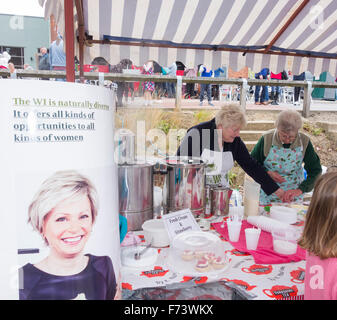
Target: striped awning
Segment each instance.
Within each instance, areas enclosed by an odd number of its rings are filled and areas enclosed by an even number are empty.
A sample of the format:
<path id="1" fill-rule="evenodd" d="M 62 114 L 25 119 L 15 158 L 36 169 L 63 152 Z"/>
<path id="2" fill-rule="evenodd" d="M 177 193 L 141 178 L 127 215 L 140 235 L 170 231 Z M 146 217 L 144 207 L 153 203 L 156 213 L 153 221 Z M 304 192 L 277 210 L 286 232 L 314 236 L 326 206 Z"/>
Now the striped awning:
<path id="1" fill-rule="evenodd" d="M 112 64 L 117 64 L 122 58 L 129 58 L 136 65 L 142 65 L 149 59 L 157 61 L 161 66 L 168 66 L 177 60 L 182 61 L 189 69 L 202 64 L 214 69 L 225 66 L 237 71 L 246 67 L 257 73 L 264 67 L 268 67 L 275 73 L 290 69 L 294 75 L 308 70 L 317 77 L 326 70 L 336 77 L 337 71 L 337 1 L 331 0 L 178 0 L 83 0 L 83 7 L 85 30 L 96 40 L 110 40 L 110 44 L 97 44 L 85 48 L 85 63 L 89 63 L 96 57 L 102 56 Z M 57 1 L 47 0 L 45 12 L 49 14 L 53 11 L 51 7 L 56 9 L 56 21 L 62 21 L 59 17 L 62 13 L 61 5 L 57 6 Z M 271 54 L 262 53 L 268 49 Z"/>

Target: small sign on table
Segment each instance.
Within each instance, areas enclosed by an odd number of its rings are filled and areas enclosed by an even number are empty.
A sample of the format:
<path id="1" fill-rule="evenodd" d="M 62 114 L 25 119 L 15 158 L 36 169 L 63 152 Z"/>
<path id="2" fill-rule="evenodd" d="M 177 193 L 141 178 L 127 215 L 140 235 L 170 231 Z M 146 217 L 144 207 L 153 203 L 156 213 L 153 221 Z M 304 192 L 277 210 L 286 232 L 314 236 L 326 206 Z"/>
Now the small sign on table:
<path id="1" fill-rule="evenodd" d="M 170 240 L 171 241 L 176 236 L 184 232 L 189 231 L 201 231 L 201 230 L 192 213 L 190 209 L 185 209 L 171 213 L 163 215 L 162 218 Z"/>

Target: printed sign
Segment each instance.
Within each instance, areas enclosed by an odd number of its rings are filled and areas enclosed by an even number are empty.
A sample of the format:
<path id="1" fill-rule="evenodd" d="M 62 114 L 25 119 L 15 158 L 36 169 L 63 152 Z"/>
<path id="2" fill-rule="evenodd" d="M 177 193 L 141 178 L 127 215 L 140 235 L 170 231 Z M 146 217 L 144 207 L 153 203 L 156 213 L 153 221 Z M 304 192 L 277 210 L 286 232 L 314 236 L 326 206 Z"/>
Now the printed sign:
<path id="1" fill-rule="evenodd" d="M 184 232 L 189 231 L 201 231 L 201 230 L 194 217 L 190 209 L 185 209 L 171 213 L 163 215 L 163 221 L 165 226 L 167 230 L 170 241 L 176 236 Z"/>
<path id="2" fill-rule="evenodd" d="M 2 95 L 0 102 L 0 145 L 2 152 L 0 159 L 0 191 L 2 195 L 2 221 L 4 230 L 0 234 L 1 251 L 0 278 L 0 299 L 44 300 L 97 299 L 113 299 L 119 296 L 120 253 L 117 170 L 114 160 L 114 93 L 107 88 L 66 82 L 50 81 L 1 79 L 0 84 Z"/>

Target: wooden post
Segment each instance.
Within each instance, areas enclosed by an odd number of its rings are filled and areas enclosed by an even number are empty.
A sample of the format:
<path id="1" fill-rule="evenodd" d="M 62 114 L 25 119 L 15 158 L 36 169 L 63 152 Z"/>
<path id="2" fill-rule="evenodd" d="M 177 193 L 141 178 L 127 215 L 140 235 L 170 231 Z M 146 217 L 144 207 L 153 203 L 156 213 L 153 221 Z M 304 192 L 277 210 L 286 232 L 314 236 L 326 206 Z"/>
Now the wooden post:
<path id="1" fill-rule="evenodd" d="M 247 79 L 243 78 L 242 81 L 242 83 L 240 89 L 240 104 L 243 111 L 246 112 L 246 103 L 247 89 L 248 85 L 247 84 Z"/>
<path id="2" fill-rule="evenodd" d="M 304 92 L 303 109 L 303 116 L 304 118 L 308 118 L 310 114 L 311 93 L 312 91 L 312 82 L 310 81 L 306 81 L 306 85 L 304 87 Z"/>
<path id="3" fill-rule="evenodd" d="M 75 75 L 74 52 L 74 32 L 73 9 L 73 0 L 64 0 L 65 27 L 65 35 L 66 57 L 66 80 L 69 82 L 75 82 Z"/>
<path id="4" fill-rule="evenodd" d="M 177 80 L 176 93 L 175 107 L 175 111 L 181 111 L 181 107 L 182 91 L 182 76 L 176 76 Z"/>

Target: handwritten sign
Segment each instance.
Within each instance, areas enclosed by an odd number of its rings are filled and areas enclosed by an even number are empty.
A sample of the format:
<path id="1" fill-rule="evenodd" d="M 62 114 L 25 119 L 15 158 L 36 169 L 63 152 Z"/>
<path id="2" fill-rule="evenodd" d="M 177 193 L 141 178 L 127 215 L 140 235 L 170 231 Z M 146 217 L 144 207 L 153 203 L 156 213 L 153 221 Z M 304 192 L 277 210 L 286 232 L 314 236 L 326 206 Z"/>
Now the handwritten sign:
<path id="1" fill-rule="evenodd" d="M 201 231 L 201 230 L 194 217 L 190 209 L 185 209 L 171 213 L 163 215 L 163 217 L 162 218 L 170 240 L 171 241 L 176 236 L 184 232 L 189 231 Z"/>

